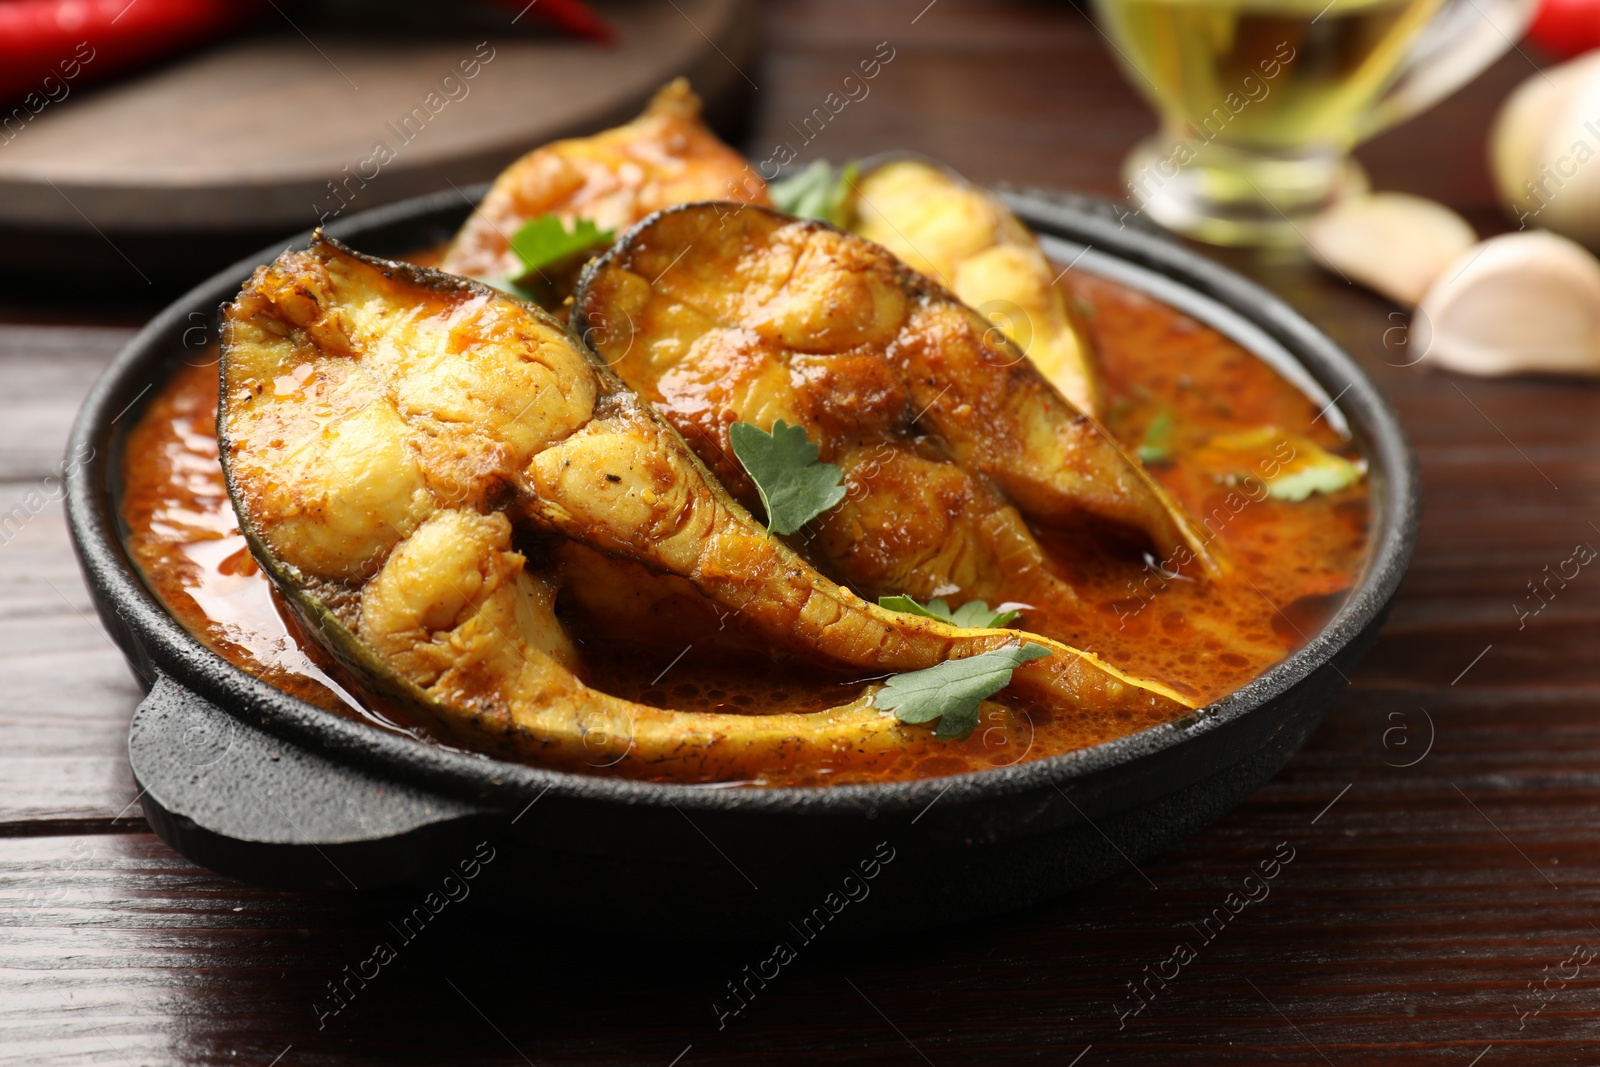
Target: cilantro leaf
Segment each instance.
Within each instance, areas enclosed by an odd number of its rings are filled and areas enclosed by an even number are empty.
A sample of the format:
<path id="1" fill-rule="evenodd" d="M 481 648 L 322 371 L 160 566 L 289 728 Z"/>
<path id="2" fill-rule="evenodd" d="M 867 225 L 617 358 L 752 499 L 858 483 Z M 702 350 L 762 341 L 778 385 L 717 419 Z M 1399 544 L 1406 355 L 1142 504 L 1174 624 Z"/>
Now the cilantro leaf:
<path id="1" fill-rule="evenodd" d="M 833 169 L 825 160 L 816 160 L 794 175 L 771 182 L 767 190 L 777 210 L 799 217 L 819 217 L 819 213 L 826 205 L 828 191 L 834 181 Z"/>
<path id="2" fill-rule="evenodd" d="M 1268 493 L 1273 499 L 1300 503 L 1315 493 L 1332 493 L 1360 481 L 1365 472 L 1365 461 L 1352 461 L 1324 450 L 1306 440 L 1300 444 L 1300 454 L 1295 461 L 1287 464 L 1278 476 L 1267 481 Z"/>
<path id="3" fill-rule="evenodd" d="M 1140 443 L 1137 448 L 1137 455 L 1141 462 L 1150 465 L 1167 462 L 1173 457 L 1173 442 L 1174 420 L 1171 409 L 1163 407 L 1150 422 Z"/>
<path id="4" fill-rule="evenodd" d="M 496 278 L 482 279 L 491 287 L 520 299 L 532 302 L 538 302 L 538 295 L 513 279 L 508 278 Z"/>
<path id="5" fill-rule="evenodd" d="M 976 728 L 978 705 L 1010 683 L 1014 669 L 1022 663 L 1050 655 L 1050 651 L 1041 645 L 1028 643 L 1008 646 L 966 658 L 948 660 L 933 667 L 890 677 L 872 699 L 873 705 L 881 710 L 892 711 L 900 722 L 914 724 L 940 720 L 933 736 L 940 738 L 963 738 Z"/>
<path id="6" fill-rule="evenodd" d="M 1351 460 L 1326 450 L 1308 438 L 1269 426 L 1254 430 L 1214 437 L 1204 445 L 1198 454 L 1201 461 L 1215 470 L 1230 472 L 1219 479 L 1231 484 L 1247 478 L 1258 478 L 1265 483 L 1268 495 L 1274 500 L 1300 502 L 1317 493 L 1332 493 L 1360 481 L 1368 471 L 1365 459 Z"/>
<path id="7" fill-rule="evenodd" d="M 795 175 L 772 182 L 768 188 L 773 203 L 780 211 L 797 217 L 819 219 L 841 228 L 846 228 L 850 220 L 849 198 L 859 174 L 859 165 L 853 161 L 846 164 L 836 172 L 826 161 L 817 160 Z"/>
<path id="8" fill-rule="evenodd" d="M 965 628 L 1003 628 L 1018 617 L 1022 611 L 1033 606 L 1016 602 L 1006 602 L 991 610 L 983 600 L 969 601 L 953 612 L 943 598 L 933 598 L 925 606 L 910 597 L 901 595 L 879 597 L 879 605 L 894 611 L 932 618 Z"/>
<path id="9" fill-rule="evenodd" d="M 736 422 L 729 429 L 729 437 L 735 454 L 755 485 L 766 510 L 769 530 L 780 535 L 792 534 L 813 518 L 838 504 L 847 493 L 842 483 L 842 471 L 838 466 L 818 461 L 819 448 L 809 440 L 803 427 L 788 425 L 780 418 L 774 424 L 770 434 L 749 423 Z"/>
<path id="10" fill-rule="evenodd" d="M 522 263 L 524 275 L 569 258 L 585 251 L 610 244 L 614 239 L 614 231 L 599 229 L 590 219 L 576 219 L 570 232 L 558 216 L 546 213 L 527 220 L 510 238 L 510 247 Z"/>

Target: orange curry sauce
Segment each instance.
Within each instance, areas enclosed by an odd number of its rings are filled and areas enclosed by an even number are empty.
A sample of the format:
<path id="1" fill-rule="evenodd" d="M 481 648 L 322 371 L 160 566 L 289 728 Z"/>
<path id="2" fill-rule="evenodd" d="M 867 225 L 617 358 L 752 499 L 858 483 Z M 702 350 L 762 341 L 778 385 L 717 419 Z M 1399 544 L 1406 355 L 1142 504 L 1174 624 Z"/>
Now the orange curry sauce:
<path id="1" fill-rule="evenodd" d="M 1185 506 L 1234 568 L 1220 583 L 1164 577 L 1132 554 L 1082 537 L 1041 535 L 1059 571 L 1097 611 L 1079 646 L 1134 674 L 1157 679 L 1201 703 L 1218 699 L 1251 679 L 1314 636 L 1354 584 L 1366 560 L 1369 511 L 1367 482 L 1291 504 L 1245 491 L 1234 472 L 1206 469 L 1200 447 L 1210 438 L 1272 425 L 1353 458 L 1353 448 L 1319 416 L 1319 406 L 1261 361 L 1208 326 L 1116 283 L 1072 272 L 1065 283 L 1082 310 L 1101 359 L 1110 404 L 1107 425 L 1131 450 L 1160 418 L 1170 424 L 1170 458 L 1151 469 Z M 369 697 L 300 631 L 245 546 L 224 487 L 215 432 L 218 378 L 214 350 L 203 364 L 181 367 L 153 398 L 126 442 L 122 506 L 128 548 L 150 588 L 187 629 L 219 655 L 271 684 L 337 714 L 430 742 L 427 733 Z M 815 669 L 775 663 L 759 671 L 691 653 L 668 665 L 659 640 L 637 643 L 622 636 L 586 644 L 589 683 L 645 703 L 740 713 L 829 707 L 848 699 L 858 689 Z M 1059 754 L 1157 725 L 1157 718 L 1021 706 L 1020 722 L 977 730 L 965 740 L 910 745 L 902 759 L 868 769 L 851 767 L 848 754 L 828 767 L 781 767 L 760 771 L 757 784 L 794 785 L 902 779 L 966 772 Z"/>

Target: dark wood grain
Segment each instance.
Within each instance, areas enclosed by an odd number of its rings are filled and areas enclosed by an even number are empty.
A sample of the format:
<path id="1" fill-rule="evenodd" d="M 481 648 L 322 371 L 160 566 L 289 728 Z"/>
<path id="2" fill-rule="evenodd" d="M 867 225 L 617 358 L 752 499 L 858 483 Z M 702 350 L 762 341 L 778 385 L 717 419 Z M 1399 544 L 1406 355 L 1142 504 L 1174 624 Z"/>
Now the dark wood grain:
<path id="1" fill-rule="evenodd" d="M 56 503 L 0 547 L 0 1028 L 0 1062 L 22 1064 L 683 1064 L 1297 1063 L 1570 1064 L 1600 1060 L 1600 956 L 1573 979 L 1573 955 L 1600 947 L 1600 574 L 1586 570 L 1520 630 L 1513 604 L 1580 540 L 1600 544 L 1600 396 L 1583 383 L 1470 380 L 1410 367 L 1388 304 L 1304 265 L 1226 257 L 1285 295 L 1351 350 L 1394 400 L 1416 442 L 1427 497 L 1418 551 L 1387 631 L 1322 729 L 1284 772 L 1238 810 L 1156 861 L 1067 900 L 921 937 L 813 946 L 722 1030 L 710 1005 L 753 953 L 723 946 L 660 947 L 624 915 L 504 916 L 450 909 L 320 1030 L 315 1005 L 415 901 L 406 894 L 322 898 L 260 890 L 195 869 L 143 830 L 121 750 L 137 687 L 88 615 Z M 772 6 L 751 151 L 757 158 L 881 40 L 897 49 L 866 100 L 848 107 L 807 151 L 835 159 L 894 146 L 934 153 L 977 177 L 1114 192 L 1119 157 L 1154 121 L 1113 70 L 1095 30 L 1066 3 L 791 0 Z M 7 507 L 53 470 L 72 411 L 95 370 L 127 335 L 128 305 L 109 317 L 84 302 L 0 307 L 0 346 L 0 488 Z M 1495 104 L 1531 67 L 1515 53 L 1454 100 L 1362 151 L 1378 184 L 1443 198 L 1485 227 L 1502 227 L 1483 168 L 1482 133 Z M 1284 842 L 1295 854 L 1264 898 L 1205 944 L 1192 928 Z M 1197 957 L 1135 1017 L 1128 988 L 1186 939 Z M 1550 978 L 1544 1008 L 1529 990 Z"/>
<path id="2" fill-rule="evenodd" d="M 0 707 L 0 834 L 35 834 L 138 816 L 122 733 L 138 690 L 121 656 L 98 625 L 69 545 L 61 500 L 60 478 L 68 430 L 79 402 L 96 375 L 133 331 L 116 327 L 17 325 L 0 327 L 0 677 L 5 678 Z"/>

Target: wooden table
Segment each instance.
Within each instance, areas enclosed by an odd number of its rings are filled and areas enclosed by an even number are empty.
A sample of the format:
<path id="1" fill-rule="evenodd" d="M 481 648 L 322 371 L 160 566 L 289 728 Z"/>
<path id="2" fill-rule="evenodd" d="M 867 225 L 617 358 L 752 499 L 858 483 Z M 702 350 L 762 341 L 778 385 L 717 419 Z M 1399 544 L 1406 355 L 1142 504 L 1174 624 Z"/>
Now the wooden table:
<path id="1" fill-rule="evenodd" d="M 1600 961 L 1578 964 L 1600 947 L 1600 575 L 1584 572 L 1521 630 L 1512 606 L 1579 542 L 1600 543 L 1600 395 L 1583 383 L 1477 381 L 1407 367 L 1388 304 L 1306 267 L 1233 257 L 1346 344 L 1394 399 L 1418 446 L 1427 498 L 1418 551 L 1387 632 L 1323 727 L 1285 771 L 1238 810 L 1156 861 L 1067 900 L 918 937 L 815 947 L 720 1032 L 709 1004 L 750 955 L 736 948 L 654 946 L 624 915 L 495 917 L 452 909 L 322 1030 L 311 1004 L 414 903 L 407 895 L 314 897 L 259 890 L 195 868 L 148 833 L 124 762 L 125 727 L 139 692 L 90 612 L 56 500 L 0 539 L 0 648 L 6 684 L 0 703 L 0 1063 L 13 1064 L 639 1063 L 676 1064 L 1308 1063 L 1573 1064 L 1600 1058 Z M 1096 30 L 1067 4 L 1033 2 L 784 0 L 772 7 L 751 152 L 758 159 L 882 40 L 896 51 L 866 99 L 848 106 L 810 148 L 834 159 L 898 145 L 940 156 L 975 177 L 1116 192 L 1116 161 L 1153 121 L 1114 70 Z M 0 513 L 38 488 L 57 467 L 69 421 L 89 382 L 153 304 L 55 287 L 8 299 L 0 318 Z M 1378 184 L 1444 199 L 1486 227 L 1501 227 L 1484 170 L 1483 132 L 1494 106 L 1532 67 L 1515 53 L 1454 100 L 1362 151 Z M 1265 900 L 1248 908 L 1136 1017 L 1129 989 L 1282 842 L 1295 854 Z"/>

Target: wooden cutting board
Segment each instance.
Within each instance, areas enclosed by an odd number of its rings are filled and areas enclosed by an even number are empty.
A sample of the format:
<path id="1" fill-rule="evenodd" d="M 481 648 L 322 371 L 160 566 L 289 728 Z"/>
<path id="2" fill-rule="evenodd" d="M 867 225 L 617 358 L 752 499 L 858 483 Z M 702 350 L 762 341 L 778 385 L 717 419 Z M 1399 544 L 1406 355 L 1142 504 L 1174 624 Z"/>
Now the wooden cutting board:
<path id="1" fill-rule="evenodd" d="M 660 84 L 682 73 L 711 105 L 752 90 L 759 14 L 752 0 L 617 0 L 599 5 L 619 31 L 613 48 L 510 27 L 442 27 L 435 31 L 303 27 L 273 15 L 248 34 L 141 75 L 77 92 L 45 108 L 0 148 L 0 228 L 69 234 L 198 234 L 233 230 L 293 232 L 332 216 L 490 177 L 523 152 L 553 138 L 592 131 L 631 118 Z"/>

